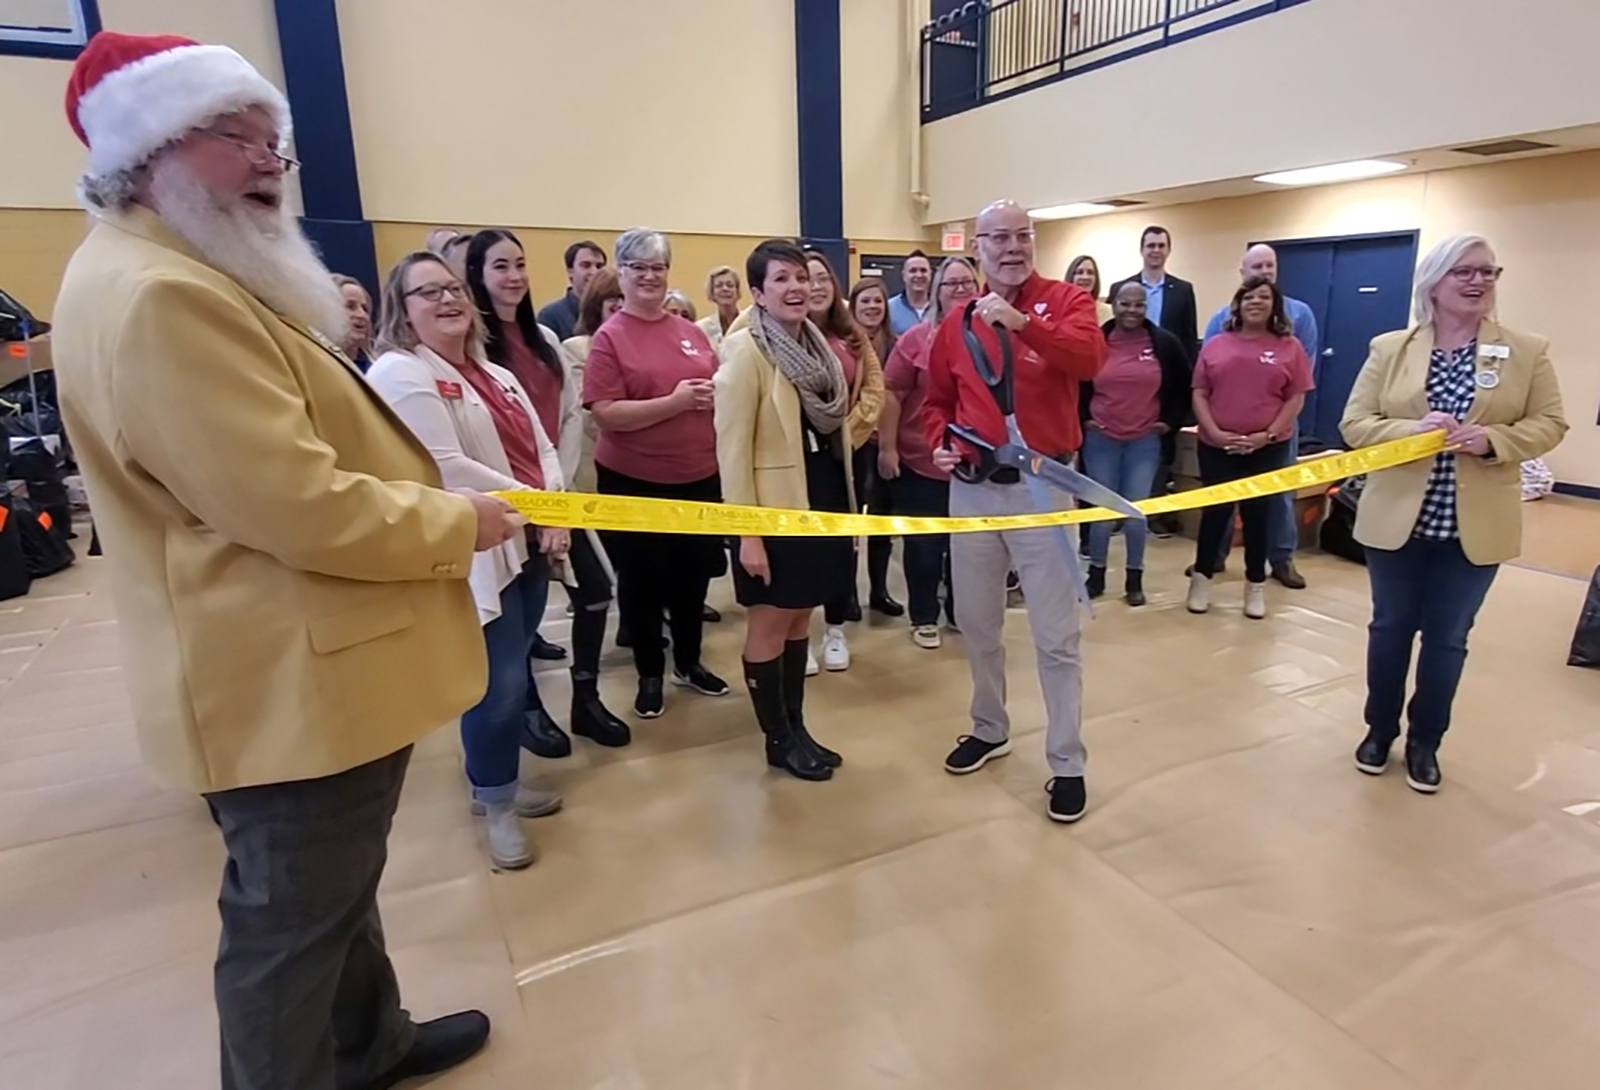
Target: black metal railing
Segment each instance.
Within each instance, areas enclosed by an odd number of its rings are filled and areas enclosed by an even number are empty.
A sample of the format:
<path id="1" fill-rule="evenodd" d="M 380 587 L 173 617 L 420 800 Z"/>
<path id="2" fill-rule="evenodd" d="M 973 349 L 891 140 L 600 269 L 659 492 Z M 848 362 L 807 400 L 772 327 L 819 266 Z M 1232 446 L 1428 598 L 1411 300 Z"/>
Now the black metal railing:
<path id="1" fill-rule="evenodd" d="M 1078 75 L 1308 0 L 972 0 L 963 4 L 946 3 L 947 10 L 922 30 L 922 118 L 925 123 L 955 114 L 1036 85 Z"/>

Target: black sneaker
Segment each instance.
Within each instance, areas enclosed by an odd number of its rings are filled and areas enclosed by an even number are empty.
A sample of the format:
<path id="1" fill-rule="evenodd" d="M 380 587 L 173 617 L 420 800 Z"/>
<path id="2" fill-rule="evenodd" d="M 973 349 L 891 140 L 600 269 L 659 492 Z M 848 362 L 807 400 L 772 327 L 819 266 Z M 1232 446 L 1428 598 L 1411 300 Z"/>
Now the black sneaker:
<path id="1" fill-rule="evenodd" d="M 419 1024 L 412 1045 L 399 1064 L 374 1080 L 362 1085 L 358 1090 L 389 1090 L 404 1081 L 436 1074 L 458 1066 L 482 1050 L 490 1034 L 489 1018 L 473 1009 Z"/>
<path id="2" fill-rule="evenodd" d="M 699 663 L 687 670 L 675 670 L 673 676 L 674 685 L 692 689 L 707 696 L 718 697 L 728 695 L 730 688 L 726 682 L 712 673 Z"/>
<path id="3" fill-rule="evenodd" d="M 1379 735 L 1377 731 L 1370 729 L 1358 747 L 1355 754 L 1355 765 L 1361 771 L 1370 775 L 1381 775 L 1386 769 L 1389 760 L 1392 741 Z"/>
<path id="4" fill-rule="evenodd" d="M 996 743 L 987 742 L 970 735 L 958 737 L 958 744 L 947 758 L 944 767 L 947 772 L 956 775 L 975 773 L 991 760 L 1006 756 L 1011 752 L 1011 744 L 1009 739 Z"/>
<path id="5" fill-rule="evenodd" d="M 636 715 L 643 719 L 653 719 L 661 716 L 664 710 L 664 689 L 663 678 L 640 678 L 634 709 Z"/>
<path id="6" fill-rule="evenodd" d="M 1426 794 L 1436 793 L 1441 786 L 1442 776 L 1438 763 L 1435 748 L 1413 745 L 1408 742 L 1405 752 L 1408 785 L 1415 791 Z"/>
<path id="7" fill-rule="evenodd" d="M 1045 786 L 1050 796 L 1047 812 L 1050 820 L 1061 823 L 1074 823 L 1084 816 L 1087 806 L 1085 782 L 1083 777 L 1058 776 L 1053 779 Z"/>

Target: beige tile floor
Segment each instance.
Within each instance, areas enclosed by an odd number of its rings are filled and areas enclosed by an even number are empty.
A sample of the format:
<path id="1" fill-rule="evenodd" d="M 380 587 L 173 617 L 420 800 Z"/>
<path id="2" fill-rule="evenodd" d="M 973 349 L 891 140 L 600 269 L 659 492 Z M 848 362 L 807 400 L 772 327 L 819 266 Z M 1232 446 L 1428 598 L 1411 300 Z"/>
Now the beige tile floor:
<path id="1" fill-rule="evenodd" d="M 397 821 L 383 900 L 390 942 L 409 1001 L 420 1017 L 480 1005 L 497 1021 L 492 1048 L 439 1087 L 640 1090 L 1088 1087 L 1259 1090 L 1591 1088 L 1600 1067 L 1600 673 L 1562 665 L 1585 585 L 1570 576 L 1600 562 L 1600 507 L 1570 501 L 1529 510 L 1530 548 L 1544 563 L 1504 571 L 1483 611 L 1445 760 L 1446 790 L 1431 800 L 1353 771 L 1367 602 L 1362 570 L 1325 557 L 1305 561 L 1310 590 L 1274 593 L 1267 623 L 1240 617 L 1237 580 L 1222 584 L 1212 616 L 1189 617 L 1179 601 L 1185 542 L 1155 546 L 1148 609 L 1106 603 L 1088 631 L 1092 814 L 1076 828 L 1044 821 L 1040 705 L 1022 613 L 1009 629 L 1019 752 L 972 778 L 953 780 L 938 765 L 964 721 L 967 679 L 958 640 L 935 653 L 915 650 L 898 624 L 856 625 L 853 669 L 813 683 L 814 724 L 850 761 L 835 783 L 812 786 L 767 775 L 743 695 L 716 701 L 673 693 L 667 717 L 640 728 L 633 748 L 539 765 L 569 796 L 565 813 L 534 825 L 545 858 L 522 874 L 491 874 L 464 797 L 455 738 L 443 731 L 421 746 Z M 215 1028 L 209 989 L 220 845 L 198 801 L 158 787 L 140 768 L 119 673 L 114 620 L 98 566 L 89 561 L 0 607 L 0 1087 L 13 1090 L 215 1086 Z M 739 622 L 712 627 L 708 660 L 735 677 Z M 613 655 L 613 701 L 626 704 L 625 661 Z M 560 671 L 546 675 L 547 699 L 565 702 Z"/>

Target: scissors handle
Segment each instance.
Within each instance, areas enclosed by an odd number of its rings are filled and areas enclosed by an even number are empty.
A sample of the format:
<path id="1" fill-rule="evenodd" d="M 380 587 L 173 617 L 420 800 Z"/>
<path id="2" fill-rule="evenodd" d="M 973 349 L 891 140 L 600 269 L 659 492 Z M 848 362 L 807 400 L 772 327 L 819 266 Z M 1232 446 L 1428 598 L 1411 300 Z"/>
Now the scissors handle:
<path id="1" fill-rule="evenodd" d="M 952 470 L 953 476 L 966 483 L 981 483 L 987 480 L 999 466 L 995 456 L 996 446 L 983 439 L 975 430 L 956 424 L 949 424 L 946 429 L 946 448 L 955 449 L 950 440 L 955 439 L 965 444 L 976 452 L 977 464 L 964 460 Z"/>
<path id="2" fill-rule="evenodd" d="M 991 392 L 1003 417 L 1014 414 L 1014 361 L 1009 329 L 998 323 L 992 324 L 1001 350 L 1001 368 L 998 375 L 994 370 L 981 340 L 973 328 L 973 321 L 977 301 L 972 301 L 964 308 L 962 320 L 963 338 L 979 378 Z"/>

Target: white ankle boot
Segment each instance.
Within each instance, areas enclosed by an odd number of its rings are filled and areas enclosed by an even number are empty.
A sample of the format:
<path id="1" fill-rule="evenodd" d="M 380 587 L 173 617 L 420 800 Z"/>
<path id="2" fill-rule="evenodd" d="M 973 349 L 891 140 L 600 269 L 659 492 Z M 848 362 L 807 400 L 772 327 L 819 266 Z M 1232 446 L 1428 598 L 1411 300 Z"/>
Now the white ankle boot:
<path id="1" fill-rule="evenodd" d="M 1212 579 L 1196 571 L 1191 574 L 1191 581 L 1187 599 L 1187 608 L 1190 613 L 1203 614 L 1209 612 Z"/>
<path id="2" fill-rule="evenodd" d="M 1245 588 L 1244 609 L 1245 616 L 1252 619 L 1262 619 L 1267 616 L 1266 595 L 1266 583 L 1247 583 Z"/>
<path id="3" fill-rule="evenodd" d="M 515 802 L 488 803 L 486 818 L 491 861 L 496 868 L 504 870 L 515 870 L 525 868 L 532 864 L 537 858 L 536 852 L 524 835 Z"/>

